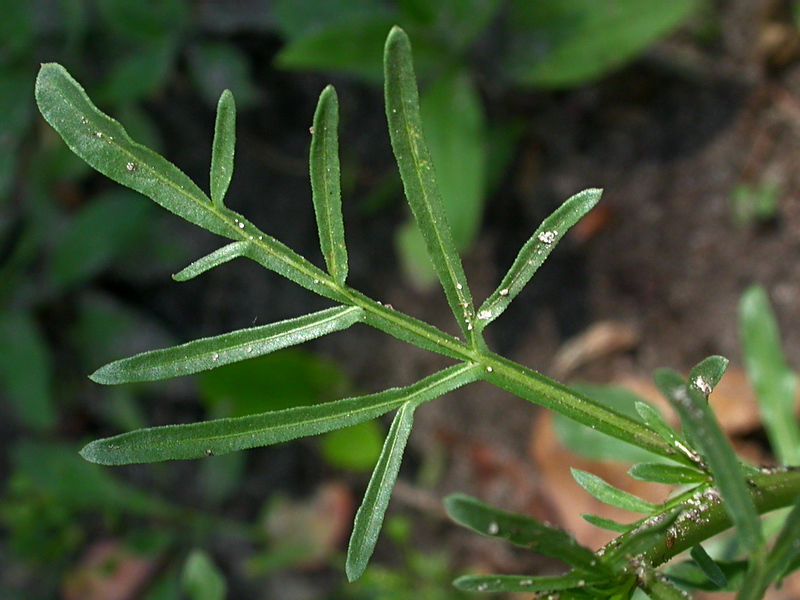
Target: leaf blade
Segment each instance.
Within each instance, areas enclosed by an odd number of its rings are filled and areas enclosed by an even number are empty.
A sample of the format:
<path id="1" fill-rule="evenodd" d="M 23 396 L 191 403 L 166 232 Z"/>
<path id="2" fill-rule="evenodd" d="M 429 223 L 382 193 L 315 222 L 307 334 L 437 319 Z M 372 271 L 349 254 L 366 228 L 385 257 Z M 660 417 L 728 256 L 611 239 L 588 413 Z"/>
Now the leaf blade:
<path id="1" fill-rule="evenodd" d="M 628 472 L 630 476 L 637 480 L 650 482 L 661 483 L 669 485 L 681 485 L 707 482 L 709 478 L 707 474 L 692 468 L 679 465 L 656 463 L 639 463 L 631 467 Z"/>
<path id="2" fill-rule="evenodd" d="M 475 83 L 466 69 L 458 69 L 438 77 L 423 93 L 420 102 L 420 111 L 425 131 L 425 139 L 433 161 L 437 184 L 456 248 L 462 252 L 468 250 L 474 241 L 481 223 L 486 185 L 486 152 L 487 144 L 482 103 Z"/>
<path id="3" fill-rule="evenodd" d="M 419 404 L 440 396 L 478 378 L 476 365 L 462 363 L 440 371 L 410 386 L 390 389 L 383 392 L 316 405 L 236 418 L 142 429 L 91 442 L 81 451 L 81 455 L 91 462 L 108 465 L 131 464 L 206 457 L 210 451 L 214 455 L 278 443 L 342 428 L 372 419 L 411 401 Z"/>
<path id="4" fill-rule="evenodd" d="M 677 411 L 685 428 L 705 459 L 722 497 L 727 512 L 738 529 L 744 544 L 751 552 L 756 553 L 763 544 L 763 535 L 755 506 L 749 492 L 738 460 L 731 445 L 726 438 L 703 395 L 695 385 L 688 385 L 678 373 L 667 369 L 657 371 L 654 378 L 657 386 Z M 693 369 L 695 378 L 704 374 Z"/>
<path id="5" fill-rule="evenodd" d="M 617 488 L 608 483 L 596 475 L 575 468 L 571 468 L 572 475 L 576 482 L 590 494 L 602 502 L 622 509 L 640 513 L 648 514 L 659 510 L 658 506 L 635 496 Z"/>
<path id="6" fill-rule="evenodd" d="M 334 88 L 328 85 L 320 95 L 313 121 L 313 129 L 310 153 L 310 172 L 313 202 L 318 228 L 321 249 L 329 272 L 339 285 L 344 285 L 348 271 L 348 260 L 345 242 L 341 200 L 340 167 L 338 151 L 338 99 Z"/>
<path id="7" fill-rule="evenodd" d="M 413 417 L 417 404 L 407 400 L 399 409 L 394 418 L 377 463 L 371 477 L 361 505 L 355 517 L 353 530 L 349 542 L 346 560 L 346 574 L 349 581 L 353 582 L 362 575 L 374 550 L 398 473 L 407 441 L 413 424 Z"/>
<path id="8" fill-rule="evenodd" d="M 529 240 L 525 243 L 498 287 L 480 307 L 478 311 L 478 327 L 482 329 L 502 314 L 514 298 L 518 295 L 549 255 L 557 243 L 571 227 L 594 207 L 601 199 L 602 189 L 587 189 L 569 198 L 540 225 Z"/>
<path id="9" fill-rule="evenodd" d="M 240 330 L 208 338 L 204 338 L 174 347 L 150 351 L 110 363 L 97 370 L 89 377 L 94 381 L 106 385 L 158 380 L 191 374 L 261 355 L 347 328 L 364 319 L 364 310 L 358 307 L 335 307 L 304 316 L 258 327 Z"/>
<path id="10" fill-rule="evenodd" d="M 212 153 L 210 177 L 210 190 L 212 201 L 216 206 L 221 207 L 229 186 L 233 172 L 236 134 L 235 128 L 236 124 L 236 108 L 233 94 L 227 89 L 222 92 L 218 102 L 214 137 L 212 145 Z"/>
<path id="11" fill-rule="evenodd" d="M 766 565 L 765 569 L 767 581 L 775 581 L 787 575 L 800 561 L 800 546 L 797 542 L 800 537 L 800 495 L 795 501 L 790 512 L 769 553 L 766 558 Z"/>
<path id="12" fill-rule="evenodd" d="M 393 151 L 399 168 L 407 199 L 424 241 L 435 271 L 444 290 L 449 305 L 464 336 L 470 340 L 474 339 L 474 308 L 461 261 L 454 243 L 433 171 L 432 159 L 425 143 L 419 107 L 419 96 L 413 66 L 410 40 L 403 30 L 396 26 L 390 32 L 386 41 L 384 58 L 386 111 Z"/>
<path id="13" fill-rule="evenodd" d="M 573 588 L 582 588 L 594 582 L 603 580 L 603 578 L 592 577 L 591 573 L 582 573 L 570 572 L 560 576 L 536 576 L 510 575 L 468 575 L 457 578 L 452 584 L 461 591 L 493 593 L 497 592 L 528 593 L 569 590 Z"/>
<path id="14" fill-rule="evenodd" d="M 145 195 L 166 209 L 190 222 L 211 232 L 233 240 L 251 241 L 247 256 L 256 262 L 321 295 L 342 302 L 343 298 L 330 284 L 326 274 L 286 246 L 270 236 L 266 235 L 236 212 L 214 204 L 194 182 L 174 165 L 158 154 L 133 141 L 118 122 L 101 112 L 90 100 L 83 89 L 62 66 L 55 63 L 46 63 L 40 70 L 36 84 L 36 98 L 42 115 L 61 136 L 72 151 L 100 173 L 121 184 Z"/>
<path id="15" fill-rule="evenodd" d="M 690 549 L 690 555 L 700 569 L 712 582 L 721 588 L 725 588 L 728 584 L 726 576 L 714 560 L 708 554 L 702 546 L 698 544 Z"/>
<path id="16" fill-rule="evenodd" d="M 239 241 L 241 242 L 233 242 L 195 261 L 174 275 L 173 280 L 181 282 L 188 281 L 209 270 L 220 265 L 228 262 L 238 257 L 246 256 L 249 248 L 249 242 Z"/>
<path id="17" fill-rule="evenodd" d="M 83 89 L 62 66 L 55 63 L 45 63 L 40 69 L 36 83 L 36 99 L 40 110 L 45 119 L 61 136 L 73 152 L 95 169 L 118 183 L 140 192 L 165 208 L 192 223 L 224 237 L 233 237 L 234 230 L 213 212 L 211 201 L 190 178 L 163 157 L 132 140 L 120 123 L 101 112 L 90 100 Z"/>
<path id="18" fill-rule="evenodd" d="M 771 444 L 781 464 L 800 465 L 800 434 L 795 411 L 798 383 L 797 376 L 788 366 L 781 345 L 779 329 L 765 290 L 758 286 L 753 286 L 744 292 L 739 302 L 739 329 L 746 370 L 759 399 L 759 411 Z"/>
<path id="19" fill-rule="evenodd" d="M 645 402 L 640 402 L 635 403 L 635 408 L 646 424 L 657 433 L 672 446 L 678 450 L 685 456 L 695 462 L 700 462 L 701 460 L 699 456 L 690 446 L 686 440 L 666 422 L 661 414 L 656 408 Z"/>
<path id="20" fill-rule="evenodd" d="M 603 529 L 617 533 L 625 533 L 631 530 L 635 526 L 631 524 L 625 524 L 617 522 L 611 519 L 588 513 L 582 513 L 581 516 L 585 521 L 594 526 Z"/>
<path id="21" fill-rule="evenodd" d="M 482 535 L 507 540 L 516 545 L 534 549 L 538 553 L 559 558 L 572 566 L 595 572 L 601 565 L 592 551 L 581 545 L 567 532 L 545 524 L 531 517 L 501 510 L 486 504 L 474 498 L 461 494 L 454 494 L 445 499 L 445 508 L 449 516 L 458 523 Z"/>

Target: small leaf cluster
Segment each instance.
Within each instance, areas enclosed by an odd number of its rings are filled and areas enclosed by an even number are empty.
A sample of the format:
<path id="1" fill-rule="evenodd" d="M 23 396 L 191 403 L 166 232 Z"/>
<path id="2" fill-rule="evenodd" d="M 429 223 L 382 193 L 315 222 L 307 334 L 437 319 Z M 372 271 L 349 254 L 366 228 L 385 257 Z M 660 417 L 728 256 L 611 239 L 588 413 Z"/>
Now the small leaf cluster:
<path id="1" fill-rule="evenodd" d="M 774 499 L 766 500 L 761 489 L 782 484 L 767 479 L 785 477 L 794 470 L 785 468 L 759 469 L 740 463 L 709 406 L 708 398 L 727 367 L 727 359 L 714 355 L 694 367 L 687 380 L 673 370 L 661 369 L 655 375 L 656 384 L 680 417 L 682 432 L 674 430 L 653 406 L 639 401 L 636 406 L 641 418 L 672 446 L 676 455 L 690 459 L 692 467 L 673 462 L 637 463 L 628 472 L 637 480 L 684 486 L 681 492 L 658 505 L 617 488 L 593 474 L 573 468 L 574 480 L 595 498 L 608 505 L 646 516 L 628 525 L 590 514 L 582 515 L 589 523 L 621 534 L 596 553 L 578 544 L 569 534 L 527 516 L 505 512 L 459 494 L 446 499 L 446 509 L 453 519 L 480 534 L 505 540 L 538 553 L 559 558 L 572 568 L 561 576 L 534 576 L 485 575 L 460 577 L 454 584 L 462 590 L 493 592 L 538 592 L 544 597 L 576 598 L 628 598 L 639 587 L 652 598 L 683 598 L 685 589 L 739 590 L 738 599 L 761 599 L 767 587 L 800 566 L 800 550 L 794 542 L 800 530 L 800 499 L 795 490 L 781 500 L 793 506 L 769 547 L 758 514 L 775 508 Z M 750 559 L 734 562 L 718 562 L 711 558 L 700 542 L 734 525 L 738 539 Z M 689 550 L 691 559 L 663 572 L 656 569 L 685 550 Z"/>
<path id="2" fill-rule="evenodd" d="M 795 567 L 799 555 L 791 541 L 800 520 L 795 496 L 800 492 L 800 475 L 791 469 L 763 472 L 741 465 L 708 407 L 707 399 L 728 364 L 722 357 L 711 357 L 696 367 L 687 381 L 673 371 L 658 371 L 655 381 L 681 417 L 683 432 L 674 431 L 651 406 L 636 405 L 640 420 L 621 413 L 490 351 L 483 337 L 484 328 L 502 314 L 530 280 L 564 234 L 599 201 L 601 190 L 589 189 L 570 198 L 540 225 L 523 247 L 494 292 L 476 307 L 447 220 L 423 131 L 410 42 L 403 29 L 393 27 L 384 48 L 385 107 L 391 142 L 408 201 L 432 265 L 461 333 L 458 338 L 370 298 L 347 285 L 348 259 L 341 206 L 337 96 L 332 86 L 323 90 L 314 116 L 310 154 L 311 189 L 325 269 L 316 266 L 230 208 L 225 197 L 233 173 L 236 117 L 233 95 L 225 91 L 219 99 L 212 154 L 210 197 L 164 157 L 132 140 L 122 125 L 97 109 L 81 87 L 59 64 L 43 64 L 37 80 L 36 97 L 42 114 L 76 154 L 104 175 L 146 196 L 178 216 L 228 240 L 227 244 L 180 271 L 174 278 L 183 282 L 236 258 L 245 257 L 332 301 L 331 308 L 271 324 L 245 329 L 115 361 L 97 370 L 91 379 L 104 384 L 151 381 L 204 371 L 302 343 L 362 322 L 416 346 L 447 356 L 453 364 L 408 386 L 320 404 L 239 417 L 141 429 L 89 443 L 81 455 L 94 463 L 117 465 L 219 455 L 339 429 L 396 411 L 356 517 L 347 553 L 346 572 L 351 581 L 361 576 L 375 547 L 418 406 L 480 379 L 675 464 L 643 463 L 631 470 L 634 478 L 691 485 L 689 489 L 658 506 L 615 489 L 591 474 L 575 471 L 575 477 L 585 489 L 605 502 L 648 515 L 630 526 L 587 515 L 591 522 L 620 532 L 620 536 L 596 553 L 578 545 L 568 534 L 527 517 L 507 513 L 461 495 L 447 500 L 447 509 L 456 520 L 485 535 L 497 537 L 565 561 L 574 570 L 557 577 L 496 576 L 463 578 L 456 585 L 468 590 L 556 592 L 563 598 L 627 598 L 639 587 L 655 598 L 679 597 L 679 591 L 656 568 L 680 552 L 692 548 L 695 562 L 711 581 L 721 585 L 727 576 L 699 546 L 700 542 L 734 524 L 751 556 L 741 598 L 757 598 L 769 582 Z M 767 549 L 758 514 L 796 503 L 773 548 Z"/>

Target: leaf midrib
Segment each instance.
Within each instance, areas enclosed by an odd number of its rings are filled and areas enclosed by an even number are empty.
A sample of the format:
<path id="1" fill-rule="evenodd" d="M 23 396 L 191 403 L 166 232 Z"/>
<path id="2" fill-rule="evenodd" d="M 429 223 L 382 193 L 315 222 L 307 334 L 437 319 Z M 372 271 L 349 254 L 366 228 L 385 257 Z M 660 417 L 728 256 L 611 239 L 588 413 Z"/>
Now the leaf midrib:
<path id="1" fill-rule="evenodd" d="M 478 366 L 464 363 L 462 369 L 456 370 L 445 378 L 438 380 L 432 384 L 421 389 L 402 400 L 395 399 L 354 409 L 347 415 L 356 415 L 385 407 L 412 401 L 410 398 L 415 398 L 423 393 L 450 381 L 454 378 L 467 373 Z M 209 436 L 182 441 L 180 443 L 195 442 L 201 445 L 205 442 L 233 439 L 262 431 L 263 432 L 279 432 L 284 429 L 290 428 L 297 429 L 298 423 L 289 423 L 263 429 L 252 428 L 245 431 L 233 434 Z M 318 417 L 304 422 L 299 426 L 314 425 L 330 419 L 330 417 Z M 158 445 L 169 448 L 170 444 L 157 442 L 150 447 Z M 348 398 L 334 402 L 344 402 L 355 398 Z M 299 410 L 310 407 L 298 407 Z M 330 406 L 331 404 L 317 406 Z"/>

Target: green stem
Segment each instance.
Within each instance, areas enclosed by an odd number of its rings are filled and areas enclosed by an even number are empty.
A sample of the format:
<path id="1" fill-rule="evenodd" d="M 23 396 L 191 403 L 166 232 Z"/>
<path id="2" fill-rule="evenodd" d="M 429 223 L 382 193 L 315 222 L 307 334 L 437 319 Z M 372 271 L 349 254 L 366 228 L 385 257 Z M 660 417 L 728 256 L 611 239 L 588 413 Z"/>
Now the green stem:
<path id="1" fill-rule="evenodd" d="M 690 459 L 676 452 L 668 442 L 644 424 L 594 401 L 532 370 L 491 352 L 483 346 L 474 347 L 428 324 L 376 302 L 361 293 L 349 288 L 342 289 L 337 287 L 335 294 L 346 296 L 351 304 L 365 309 L 367 323 L 399 339 L 458 360 L 482 365 L 485 370 L 483 379 L 524 399 L 544 407 L 613 437 L 679 462 L 694 466 Z"/>
<path id="2" fill-rule="evenodd" d="M 708 485 L 696 487 L 696 492 L 680 504 L 685 509 L 671 528 L 650 547 L 635 558 L 640 563 L 652 568 L 664 564 L 682 552 L 730 528 L 732 522 L 716 490 Z M 800 492 L 800 469 L 777 468 L 755 474 L 748 478 L 748 485 L 758 513 L 763 514 L 792 505 Z M 625 547 L 627 539 L 639 531 L 637 527 L 612 541 L 598 552 L 614 568 L 630 568 L 631 557 L 616 549 Z M 662 516 L 673 509 L 676 504 L 668 502 L 663 510 L 650 516 L 640 527 L 646 527 L 650 524 L 656 525 Z"/>

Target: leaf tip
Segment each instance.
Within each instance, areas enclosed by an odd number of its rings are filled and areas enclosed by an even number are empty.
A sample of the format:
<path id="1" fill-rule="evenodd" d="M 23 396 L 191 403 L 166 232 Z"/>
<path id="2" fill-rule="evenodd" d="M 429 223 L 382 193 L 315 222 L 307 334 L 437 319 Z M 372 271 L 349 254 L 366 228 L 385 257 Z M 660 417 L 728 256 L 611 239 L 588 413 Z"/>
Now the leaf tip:
<path id="1" fill-rule="evenodd" d="M 91 442 L 85 446 L 79 451 L 79 455 L 85 460 L 92 463 L 104 465 L 110 465 L 114 463 L 105 460 L 105 453 L 100 448 L 100 440 L 96 440 Z"/>
<path id="2" fill-rule="evenodd" d="M 112 363 L 99 368 L 94 372 L 88 376 L 90 380 L 97 384 L 106 385 L 111 385 L 116 383 L 120 383 L 114 373 L 113 369 L 109 368 Z"/>
<path id="3" fill-rule="evenodd" d="M 346 559 L 345 571 L 348 582 L 352 583 L 359 579 L 364 572 L 366 567 L 366 562 L 354 557 L 352 553 L 349 551 Z"/>
<path id="4" fill-rule="evenodd" d="M 385 47 L 387 51 L 391 48 L 399 45 L 404 46 L 410 49 L 410 41 L 406 32 L 398 25 L 394 25 L 391 29 L 387 37 Z"/>
<path id="5" fill-rule="evenodd" d="M 218 104 L 233 102 L 234 98 L 233 94 L 230 89 L 225 88 L 221 94 Z"/>

